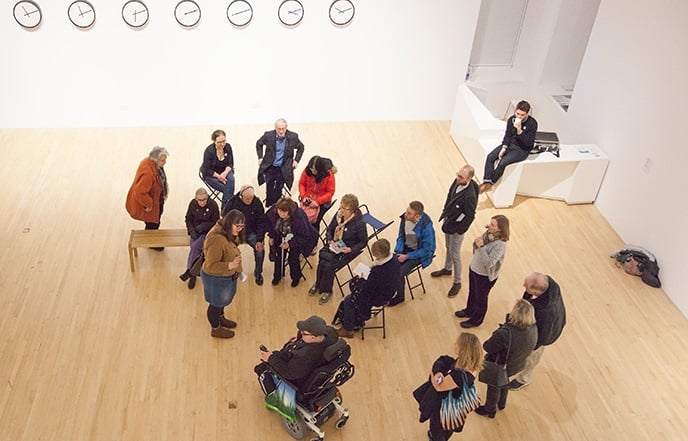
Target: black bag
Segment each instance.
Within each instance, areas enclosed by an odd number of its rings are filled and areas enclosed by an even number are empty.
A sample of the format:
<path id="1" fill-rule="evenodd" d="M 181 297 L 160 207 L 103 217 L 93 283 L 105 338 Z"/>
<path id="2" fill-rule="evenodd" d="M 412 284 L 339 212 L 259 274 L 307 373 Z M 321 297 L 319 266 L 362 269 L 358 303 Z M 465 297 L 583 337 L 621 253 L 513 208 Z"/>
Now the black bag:
<path id="1" fill-rule="evenodd" d="M 484 360 L 483 369 L 479 374 L 479 381 L 493 387 L 502 388 L 509 384 L 509 378 L 507 372 L 506 360 L 508 360 L 508 356 L 510 351 L 511 337 L 510 327 L 506 326 L 509 332 L 509 340 L 507 352 L 505 359 L 505 363 L 501 364 L 495 361 Z"/>
<path id="2" fill-rule="evenodd" d="M 189 269 L 189 274 L 194 277 L 199 277 L 200 275 L 201 269 L 203 264 L 205 260 L 205 257 L 203 252 L 201 252 L 201 254 L 194 261 Z"/>

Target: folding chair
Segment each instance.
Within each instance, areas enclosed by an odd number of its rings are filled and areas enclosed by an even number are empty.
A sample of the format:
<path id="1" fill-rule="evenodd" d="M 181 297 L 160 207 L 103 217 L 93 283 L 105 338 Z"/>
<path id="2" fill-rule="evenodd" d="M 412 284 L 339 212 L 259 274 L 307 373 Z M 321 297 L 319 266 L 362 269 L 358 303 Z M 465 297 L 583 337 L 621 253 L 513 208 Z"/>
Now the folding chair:
<path id="1" fill-rule="evenodd" d="M 385 304 L 380 306 L 371 308 L 371 317 L 364 325 L 361 329 L 361 337 L 363 341 L 365 338 L 365 330 L 378 329 L 382 329 L 383 333 L 383 339 L 387 338 L 386 337 Z M 379 324 L 369 325 L 368 324 L 371 320 L 376 320 Z M 381 316 L 381 323 L 379 323 L 380 320 L 377 319 L 378 316 Z"/>
<path id="2" fill-rule="evenodd" d="M 329 225 L 325 219 L 325 215 L 330 209 L 332 207 L 337 203 L 337 199 L 333 199 L 330 204 L 323 210 L 321 205 L 320 222 L 323 228 L 319 233 L 320 240 L 326 245 L 326 232 Z"/>
<path id="3" fill-rule="evenodd" d="M 219 203 L 221 203 L 222 199 L 222 192 L 210 186 L 204 177 L 201 171 L 199 169 L 199 177 L 208 189 L 210 197 L 217 201 Z"/>
<path id="4" fill-rule="evenodd" d="M 421 287 L 424 295 L 426 291 L 422 277 L 422 263 L 420 263 L 413 268 L 404 276 L 412 299 L 414 299 L 413 293 L 413 289 L 418 288 L 416 287 Z M 412 273 L 416 272 L 418 275 L 419 282 L 413 285 L 412 286 L 409 277 Z M 433 254 L 433 261 L 435 257 Z"/>
<path id="5" fill-rule="evenodd" d="M 358 257 L 363 253 L 360 251 L 348 262 L 343 266 L 338 269 L 335 273 L 335 281 L 343 297 L 346 295 L 343 289 L 343 287 L 348 285 L 349 281 L 353 279 L 354 275 L 351 267 L 351 263 Z M 349 273 L 349 277 L 342 282 L 339 278 L 338 274 L 343 268 L 347 268 Z"/>
<path id="6" fill-rule="evenodd" d="M 372 252 L 370 248 L 370 242 L 373 238 L 376 240 L 380 239 L 379 234 L 393 223 L 395 221 L 391 221 L 385 224 L 385 223 L 376 218 L 370 214 L 368 207 L 364 203 L 359 207 L 363 213 L 362 220 L 368 225 L 372 228 L 372 233 L 368 237 L 368 241 L 367 248 L 371 259 L 373 259 Z"/>

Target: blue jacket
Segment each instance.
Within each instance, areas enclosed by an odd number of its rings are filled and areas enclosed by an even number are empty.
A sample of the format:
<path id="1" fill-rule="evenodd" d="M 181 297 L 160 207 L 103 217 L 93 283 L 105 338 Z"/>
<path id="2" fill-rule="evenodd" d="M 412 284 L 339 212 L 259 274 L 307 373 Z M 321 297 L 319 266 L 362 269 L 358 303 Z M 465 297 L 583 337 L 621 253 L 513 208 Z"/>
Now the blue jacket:
<path id="1" fill-rule="evenodd" d="M 418 248 L 408 253 L 409 259 L 418 259 L 422 261 L 423 268 L 428 267 L 432 262 L 436 248 L 435 233 L 431 218 L 424 212 L 413 230 L 418 238 Z M 395 248 L 394 250 L 395 254 L 404 254 L 405 242 L 405 232 L 404 228 L 405 220 L 404 214 L 400 216 L 401 222 Z"/>

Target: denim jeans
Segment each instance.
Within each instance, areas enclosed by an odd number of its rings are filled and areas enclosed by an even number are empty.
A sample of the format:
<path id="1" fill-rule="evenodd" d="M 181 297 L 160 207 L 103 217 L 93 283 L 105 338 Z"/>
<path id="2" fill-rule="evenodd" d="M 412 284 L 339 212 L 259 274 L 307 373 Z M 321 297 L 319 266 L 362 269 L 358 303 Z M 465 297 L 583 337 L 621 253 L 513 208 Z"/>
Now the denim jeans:
<path id="1" fill-rule="evenodd" d="M 222 199 L 221 204 L 223 209 L 227 202 L 233 197 L 235 188 L 235 180 L 234 173 L 230 172 L 227 176 L 227 181 L 225 185 L 217 179 L 211 176 L 206 178 L 208 185 L 217 190 L 222 192 Z"/>
<path id="2" fill-rule="evenodd" d="M 254 275 L 257 276 L 262 275 L 264 258 L 265 256 L 265 251 L 257 251 L 256 247 L 257 241 L 257 237 L 256 233 L 247 233 L 246 238 L 246 242 L 251 246 L 254 251 L 255 264 Z"/>

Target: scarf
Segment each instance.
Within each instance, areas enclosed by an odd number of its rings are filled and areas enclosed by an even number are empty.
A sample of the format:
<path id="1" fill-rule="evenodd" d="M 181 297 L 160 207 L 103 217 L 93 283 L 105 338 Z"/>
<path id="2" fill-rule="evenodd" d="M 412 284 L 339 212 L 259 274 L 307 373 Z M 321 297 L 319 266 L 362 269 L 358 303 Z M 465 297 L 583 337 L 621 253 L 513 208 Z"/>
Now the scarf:
<path id="1" fill-rule="evenodd" d="M 341 219 L 338 215 L 337 221 L 338 223 L 336 227 L 335 228 L 333 241 L 337 242 L 341 240 L 342 240 L 343 235 L 345 227 L 345 226 L 348 222 L 354 218 L 355 214 L 356 213 L 352 213 L 352 214 L 349 218 L 345 219 L 342 216 Z"/>
<path id="2" fill-rule="evenodd" d="M 500 232 L 494 233 L 490 233 L 487 231 L 485 231 L 482 236 L 483 240 L 483 246 L 487 245 L 490 242 L 498 240 L 501 240 L 501 236 Z"/>
<path id="3" fill-rule="evenodd" d="M 162 189 L 161 194 L 161 201 L 165 201 L 168 195 L 169 188 L 168 187 L 166 176 L 164 169 L 164 168 L 156 166 L 157 173 L 160 180 Z"/>
<path id="4" fill-rule="evenodd" d="M 393 256 L 391 253 L 390 255 L 382 259 L 378 260 L 379 259 L 374 259 L 371 265 L 371 267 L 379 266 L 383 265 L 391 260 Z"/>

